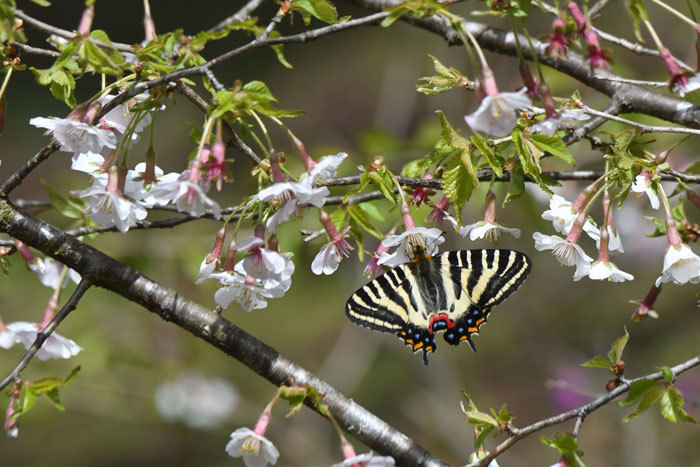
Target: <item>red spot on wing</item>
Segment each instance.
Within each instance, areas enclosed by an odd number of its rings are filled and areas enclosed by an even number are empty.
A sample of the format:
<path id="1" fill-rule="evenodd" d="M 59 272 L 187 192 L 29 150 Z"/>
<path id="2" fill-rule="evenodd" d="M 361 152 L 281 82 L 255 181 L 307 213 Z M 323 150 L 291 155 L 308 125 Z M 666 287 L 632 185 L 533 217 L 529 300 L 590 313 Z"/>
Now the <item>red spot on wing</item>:
<path id="1" fill-rule="evenodd" d="M 441 313 L 436 316 L 431 316 L 429 323 L 429 333 L 433 335 L 434 323 L 438 322 L 442 322 L 446 323 L 448 329 L 451 329 L 455 327 L 454 321 L 450 319 L 446 313 Z"/>

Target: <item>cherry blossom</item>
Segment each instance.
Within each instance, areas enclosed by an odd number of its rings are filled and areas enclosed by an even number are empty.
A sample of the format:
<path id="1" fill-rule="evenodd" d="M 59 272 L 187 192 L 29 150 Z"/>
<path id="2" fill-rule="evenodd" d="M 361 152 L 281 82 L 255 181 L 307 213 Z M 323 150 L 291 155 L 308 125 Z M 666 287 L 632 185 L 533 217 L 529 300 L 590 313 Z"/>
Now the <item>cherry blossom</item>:
<path id="1" fill-rule="evenodd" d="M 353 249 L 345 239 L 349 230 L 349 225 L 340 233 L 334 226 L 329 215 L 322 211 L 320 218 L 323 225 L 331 241 L 324 246 L 315 257 L 312 263 L 311 268 L 313 273 L 318 275 L 323 274 L 329 275 L 336 271 L 343 257 L 347 257 Z"/>
<path id="2" fill-rule="evenodd" d="M 210 198 L 206 194 L 210 186 L 195 182 L 190 179 L 190 170 L 180 173 L 182 174 L 171 173 L 164 175 L 157 183 L 152 186 L 148 195 L 143 204 L 152 206 L 174 204 L 180 212 L 183 212 L 196 217 L 200 217 L 208 210 L 216 217 L 220 217 L 221 209 L 218 203 Z"/>
<path id="3" fill-rule="evenodd" d="M 656 280 L 655 284 L 658 288 L 663 282 L 673 282 L 680 285 L 688 282 L 695 283 L 700 283 L 700 257 L 693 252 L 687 244 L 680 243 L 675 245 L 671 244 L 667 249 L 664 257 L 663 268 L 661 276 Z"/>
<path id="4" fill-rule="evenodd" d="M 125 197 L 130 194 L 126 189 L 126 176 L 116 167 L 111 168 L 109 175 L 104 174 L 93 177 L 93 186 L 77 193 L 80 198 L 88 198 L 88 206 L 85 212 L 90 217 L 100 226 L 116 226 L 120 232 L 125 233 L 134 225 L 147 217 L 147 212 L 144 206 Z M 137 185 L 134 193 L 138 199 L 141 195 Z"/>
<path id="5" fill-rule="evenodd" d="M 305 183 L 287 182 L 278 182 L 262 190 L 254 196 L 253 201 L 269 202 L 279 205 L 285 203 L 274 214 L 267 219 L 266 226 L 268 231 L 275 233 L 278 225 L 289 220 L 296 211 L 299 205 L 312 205 L 316 207 L 322 207 L 330 193 L 327 187 L 313 188 L 311 181 Z"/>
<path id="6" fill-rule="evenodd" d="M 373 254 L 369 262 L 365 268 L 363 274 L 371 277 L 381 272 L 383 267 L 377 263 L 382 256 L 382 255 L 388 253 L 389 249 L 387 246 L 381 243 L 377 249 Z"/>
<path id="7" fill-rule="evenodd" d="M 565 35 L 566 25 L 565 21 L 561 17 L 557 17 L 554 21 L 552 27 L 552 33 L 548 37 L 549 44 L 547 47 L 546 52 L 551 55 L 566 56 L 566 47 L 569 42 L 569 38 Z"/>
<path id="8" fill-rule="evenodd" d="M 573 204 L 560 195 L 554 194 L 550 200 L 550 209 L 545 211 L 541 215 L 543 219 L 552 221 L 554 229 L 561 234 L 568 235 L 577 216 L 577 212 Z M 595 239 L 599 238 L 599 231 L 592 219 L 586 217 L 586 222 L 582 228 L 591 238 Z"/>
<path id="9" fill-rule="evenodd" d="M 121 134 L 124 134 L 132 118 L 136 116 L 130 110 L 135 104 L 140 103 L 149 98 L 149 93 L 141 93 L 123 103 L 118 105 L 101 118 L 100 122 L 109 127 L 116 130 Z M 147 112 L 135 125 L 132 135 L 132 139 L 136 141 L 138 138 L 138 134 L 151 124 L 151 113 Z M 107 104 L 117 97 L 116 95 L 108 95 L 104 97 L 104 104 Z"/>
<path id="10" fill-rule="evenodd" d="M 378 265 L 384 265 L 389 267 L 393 267 L 411 261 L 413 257 L 414 248 L 419 245 L 424 247 L 427 255 L 432 256 L 438 252 L 438 246 L 445 241 L 443 233 L 440 229 L 434 228 L 418 227 L 404 231 L 401 235 L 392 235 L 388 236 L 383 240 L 382 244 L 387 247 L 396 247 L 395 251 L 391 254 L 383 253 L 381 257 L 378 261 Z"/>
<path id="11" fill-rule="evenodd" d="M 688 87 L 689 81 L 688 77 L 680 68 L 667 48 L 662 48 L 660 51 L 660 55 L 667 69 L 670 76 L 670 81 L 669 83 L 672 90 L 682 96 L 684 96 L 686 92 L 689 92 Z"/>
<path id="12" fill-rule="evenodd" d="M 563 265 L 577 267 L 574 276 L 574 280 L 578 281 L 589 273 L 593 259 L 586 255 L 582 248 L 574 241 L 562 239 L 561 237 L 554 235 L 545 235 L 538 232 L 534 232 L 533 237 L 535 241 L 535 247 L 538 251 L 551 250 L 553 254 L 559 261 Z"/>
<path id="13" fill-rule="evenodd" d="M 444 196 L 439 203 L 435 205 L 435 207 L 426 218 L 426 221 L 430 221 L 437 225 L 440 225 L 447 215 L 450 204 L 449 200 Z"/>
<path id="14" fill-rule="evenodd" d="M 647 172 L 642 172 L 641 174 L 637 175 L 631 189 L 633 192 L 638 193 L 638 196 L 645 192 L 648 197 L 651 205 L 652 209 L 658 209 L 660 205 L 659 199 L 653 187 L 651 180 L 651 175 Z"/>
<path id="15" fill-rule="evenodd" d="M 231 434 L 231 438 L 225 449 L 229 456 L 234 457 L 242 457 L 246 467 L 264 467 L 268 465 L 275 465 L 279 457 L 279 452 L 272 442 L 267 439 L 264 435 L 271 419 L 267 410 L 260 417 L 254 430 L 245 427 L 239 428 Z"/>
<path id="16" fill-rule="evenodd" d="M 17 248 L 17 250 L 20 254 L 25 262 L 27 269 L 36 274 L 41 275 L 45 273 L 45 265 L 43 260 L 32 253 L 28 246 L 19 240 L 15 239 L 14 242 Z"/>
<path id="17" fill-rule="evenodd" d="M 83 349 L 72 340 L 53 332 L 46 340 L 35 356 L 43 361 L 51 359 L 59 359 L 57 358 L 67 359 L 78 354 Z M 27 322 L 15 322 L 7 325 L 7 329 L 14 334 L 16 342 L 22 344 L 27 350 L 31 347 L 35 341 L 38 333 L 40 329 L 38 324 Z"/>
<path id="18" fill-rule="evenodd" d="M 480 131 L 496 137 L 500 137 L 510 134 L 513 130 L 517 121 L 518 116 L 515 110 L 529 108 L 531 104 L 529 99 L 526 95 L 526 89 L 516 92 L 505 92 L 486 96 L 481 103 L 478 109 L 472 114 L 465 117 L 465 121 L 473 131 Z"/>
<path id="19" fill-rule="evenodd" d="M 548 117 L 540 121 L 532 126 L 531 129 L 533 132 L 537 132 L 549 135 L 554 135 L 558 130 L 566 127 L 566 122 L 577 121 L 583 121 L 587 120 L 591 117 L 579 110 L 565 110 L 558 112 L 558 117 Z"/>
<path id="20" fill-rule="evenodd" d="M 348 155 L 346 153 L 342 152 L 335 155 L 327 155 L 317 162 L 314 162 L 310 172 L 300 179 L 300 183 L 310 185 L 310 187 L 316 187 L 327 179 L 335 177 L 338 167 Z"/>
<path id="21" fill-rule="evenodd" d="M 215 292 L 215 302 L 223 308 L 227 308 L 231 302 L 235 301 L 239 303 L 245 312 L 249 312 L 255 309 L 262 309 L 267 307 L 267 303 L 266 299 L 282 297 L 291 284 L 291 279 L 275 281 L 269 280 L 265 284 L 262 279 L 257 279 L 246 273 L 243 268 L 243 263 L 237 263 L 234 270 L 211 274 L 209 278 L 217 280 L 221 283 L 222 287 Z"/>
<path id="22" fill-rule="evenodd" d="M 51 135 L 60 143 L 60 148 L 62 151 L 76 154 L 79 153 L 90 152 L 99 153 L 116 148 L 117 142 L 117 138 L 111 130 L 102 129 L 70 118 L 51 118 L 37 117 L 30 120 L 31 125 L 42 128 L 46 128 Z"/>
<path id="23" fill-rule="evenodd" d="M 462 227 L 459 231 L 459 234 L 464 237 L 469 233 L 470 240 L 474 241 L 478 239 L 486 239 L 490 241 L 499 241 L 502 232 L 509 233 L 516 238 L 519 238 L 521 233 L 520 229 L 504 227 L 497 223 L 489 223 L 482 221 Z"/>
<path id="24" fill-rule="evenodd" d="M 60 280 L 64 266 L 64 264 L 49 257 L 44 259 L 45 269 L 44 273 L 39 275 L 39 279 L 42 284 L 55 290 L 59 287 Z M 76 283 L 76 284 L 80 282 L 81 278 L 80 274 L 72 269 L 68 269 L 68 277 Z M 68 281 L 63 281 L 63 288 L 67 285 Z"/>
<path id="25" fill-rule="evenodd" d="M 597 280 L 606 280 L 614 282 L 622 282 L 628 280 L 633 280 L 634 276 L 619 269 L 614 263 L 599 260 L 595 260 L 592 264 L 588 274 L 590 279 Z"/>

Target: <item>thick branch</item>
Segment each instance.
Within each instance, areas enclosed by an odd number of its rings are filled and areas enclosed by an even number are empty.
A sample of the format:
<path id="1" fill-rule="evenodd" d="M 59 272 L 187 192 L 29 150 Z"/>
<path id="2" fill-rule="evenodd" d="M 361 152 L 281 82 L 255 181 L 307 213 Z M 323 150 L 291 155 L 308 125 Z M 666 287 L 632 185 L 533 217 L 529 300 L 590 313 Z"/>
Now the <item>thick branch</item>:
<path id="1" fill-rule="evenodd" d="M 546 44 L 532 38 L 533 45 L 540 62 L 572 77 L 586 85 L 617 100 L 621 107 L 621 112 L 636 112 L 650 115 L 688 127 L 700 128 L 700 107 L 683 100 L 629 84 L 603 78 L 619 78 L 614 73 L 599 70 L 594 74 L 581 55 L 569 50 L 566 57 L 549 56 L 546 52 Z M 512 32 L 489 27 L 481 23 L 466 21 L 462 22 L 474 35 L 481 46 L 487 50 L 506 55 L 517 56 L 516 43 Z M 402 20 L 433 32 L 441 36 L 451 45 L 463 44 L 460 37 L 445 19 L 440 16 L 420 19 L 403 16 Z M 377 10 L 394 6 L 400 2 L 396 0 L 348 0 L 353 3 L 369 10 Z M 526 47 L 523 51 L 525 58 L 532 60 L 531 50 Z M 527 43 L 526 37 L 520 37 L 520 43 Z"/>
<path id="2" fill-rule="evenodd" d="M 376 416 L 303 368 L 282 356 L 273 349 L 236 326 L 221 316 L 183 297 L 179 293 L 152 280 L 60 230 L 16 208 L 5 199 L 0 199 L 0 230 L 18 239 L 76 270 L 87 280 L 92 280 L 94 284 L 114 292 L 144 307 L 165 320 L 171 322 L 213 345 L 241 362 L 275 385 L 296 383 L 311 385 L 324 395 L 324 400 L 342 427 L 377 452 L 394 457 L 399 465 L 441 466 L 445 464 L 417 445 L 408 437 L 387 424 Z"/>

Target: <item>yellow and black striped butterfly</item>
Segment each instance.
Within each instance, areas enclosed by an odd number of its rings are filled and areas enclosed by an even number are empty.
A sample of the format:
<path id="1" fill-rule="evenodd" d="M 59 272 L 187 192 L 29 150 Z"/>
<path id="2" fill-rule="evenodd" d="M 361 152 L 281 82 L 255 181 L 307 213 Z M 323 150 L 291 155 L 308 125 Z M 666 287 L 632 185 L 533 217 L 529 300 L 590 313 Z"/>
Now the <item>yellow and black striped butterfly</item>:
<path id="1" fill-rule="evenodd" d="M 414 245 L 412 261 L 395 267 L 356 291 L 349 299 L 346 305 L 346 313 L 351 321 L 375 330 L 397 334 L 414 351 L 423 350 L 424 361 L 427 365 L 427 353 L 436 349 L 435 332 L 444 331 L 444 338 L 449 344 L 456 345 L 466 340 L 473 351 L 477 351 L 470 337 L 479 331 L 480 326 L 485 322 L 492 307 L 502 302 L 522 284 L 531 270 L 531 262 L 528 256 L 520 252 L 502 249 L 485 249 L 450 251 L 432 257 L 426 254 L 424 245 Z"/>

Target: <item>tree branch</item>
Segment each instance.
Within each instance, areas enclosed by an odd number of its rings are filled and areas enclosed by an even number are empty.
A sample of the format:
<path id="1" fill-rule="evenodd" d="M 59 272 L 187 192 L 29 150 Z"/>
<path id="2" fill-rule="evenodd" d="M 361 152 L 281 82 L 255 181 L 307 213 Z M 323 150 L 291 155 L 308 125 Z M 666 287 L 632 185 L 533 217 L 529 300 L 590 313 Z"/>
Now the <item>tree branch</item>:
<path id="1" fill-rule="evenodd" d="M 589 414 L 621 395 L 627 393 L 632 383 L 643 380 L 649 380 L 654 381 L 663 379 L 663 373 L 660 371 L 648 375 L 624 381 L 617 388 L 587 404 L 580 407 L 546 419 L 541 420 L 523 428 L 513 430 L 514 435 L 503 442 L 493 451 L 479 461 L 470 463 L 467 467 L 486 467 L 492 460 L 505 451 L 517 442 L 527 436 L 550 426 L 552 426 L 574 418 L 583 419 Z M 700 355 L 686 361 L 671 368 L 674 377 L 694 367 L 700 365 Z"/>

